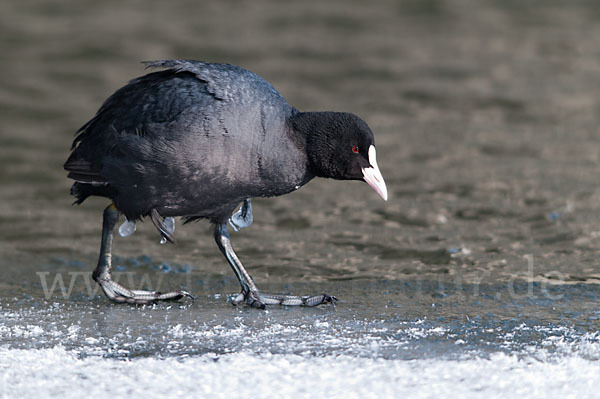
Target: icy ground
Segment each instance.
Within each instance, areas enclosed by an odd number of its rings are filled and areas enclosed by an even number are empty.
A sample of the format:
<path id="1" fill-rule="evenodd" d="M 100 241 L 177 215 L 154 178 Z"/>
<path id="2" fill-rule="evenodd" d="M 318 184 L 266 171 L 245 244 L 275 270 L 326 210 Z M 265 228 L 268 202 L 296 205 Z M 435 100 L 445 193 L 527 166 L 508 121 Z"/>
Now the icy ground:
<path id="1" fill-rule="evenodd" d="M 576 398 L 597 397 L 600 384 L 600 334 L 598 330 L 597 289 L 592 284 L 559 287 L 552 291 L 552 300 L 536 289 L 528 296 L 517 296 L 528 287 L 517 287 L 516 298 L 497 299 L 502 286 L 482 286 L 477 296 L 467 295 L 470 287 L 448 287 L 441 293 L 422 283 L 419 289 L 402 288 L 396 282 L 361 290 L 353 286 L 352 302 L 341 302 L 335 311 L 328 307 L 307 309 L 272 307 L 265 311 L 231 307 L 225 295 L 207 295 L 193 302 L 137 307 L 112 305 L 101 297 L 90 299 L 0 299 L 0 398 L 39 397 L 124 397 L 131 398 L 164 397 L 326 397 L 330 398 L 445 397 L 478 398 L 511 397 Z M 344 294 L 345 284 L 337 288 Z"/>
<path id="2" fill-rule="evenodd" d="M 600 380 L 600 364 L 579 354 L 570 354 L 550 361 L 544 353 L 536 355 L 495 353 L 485 358 L 477 357 L 460 360 L 426 359 L 405 360 L 360 358 L 346 355 L 317 357 L 288 354 L 282 355 L 255 355 L 245 352 L 217 356 L 212 354 L 189 357 L 145 358 L 130 360 L 107 359 L 100 357 L 79 358 L 77 351 L 70 351 L 58 346 L 50 349 L 0 349 L 1 391 L 3 397 L 36 397 L 41 392 L 53 397 L 122 397 L 135 398 L 158 397 L 276 397 L 381 398 L 404 397 L 416 398 L 451 397 L 472 398 L 517 397 L 572 398 L 597 397 Z M 597 342 L 592 350 L 597 354 L 599 349 Z"/>

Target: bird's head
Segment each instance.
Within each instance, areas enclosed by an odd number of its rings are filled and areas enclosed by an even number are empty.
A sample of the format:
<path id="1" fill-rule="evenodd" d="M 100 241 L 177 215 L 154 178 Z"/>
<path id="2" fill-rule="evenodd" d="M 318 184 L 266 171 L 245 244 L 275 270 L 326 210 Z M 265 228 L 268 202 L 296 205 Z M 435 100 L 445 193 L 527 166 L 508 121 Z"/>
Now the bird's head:
<path id="1" fill-rule="evenodd" d="M 307 152 L 310 171 L 316 176 L 344 180 L 364 180 L 386 201 L 388 197 L 386 185 L 377 163 L 373 133 L 367 124 L 357 116 L 349 113 L 331 112 L 308 112 L 297 114 L 292 120 L 294 129 L 303 133 L 306 137 Z"/>

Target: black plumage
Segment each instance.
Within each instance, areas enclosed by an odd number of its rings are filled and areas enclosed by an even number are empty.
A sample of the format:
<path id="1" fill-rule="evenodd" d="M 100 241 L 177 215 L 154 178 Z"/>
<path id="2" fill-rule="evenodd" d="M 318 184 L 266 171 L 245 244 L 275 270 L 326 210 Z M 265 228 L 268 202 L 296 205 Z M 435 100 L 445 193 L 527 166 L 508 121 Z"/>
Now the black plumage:
<path id="1" fill-rule="evenodd" d="M 237 66 L 194 61 L 172 60 L 145 63 L 149 67 L 163 67 L 168 69 L 151 73 L 133 80 L 110 96 L 92 119 L 80 128 L 73 143 L 72 152 L 64 166 L 73 180 L 72 193 L 79 204 L 91 195 L 102 196 L 112 199 L 115 209 L 131 221 L 150 215 L 163 236 L 170 238 L 170 234 L 161 227 L 162 218 L 180 216 L 188 220 L 207 219 L 219 226 L 225 226 L 237 206 L 250 198 L 279 196 L 294 191 L 315 177 L 366 181 L 386 200 L 387 192 L 375 160 L 374 140 L 372 132 L 364 121 L 352 114 L 332 112 L 301 112 L 289 105 L 273 87 L 258 75 Z"/>

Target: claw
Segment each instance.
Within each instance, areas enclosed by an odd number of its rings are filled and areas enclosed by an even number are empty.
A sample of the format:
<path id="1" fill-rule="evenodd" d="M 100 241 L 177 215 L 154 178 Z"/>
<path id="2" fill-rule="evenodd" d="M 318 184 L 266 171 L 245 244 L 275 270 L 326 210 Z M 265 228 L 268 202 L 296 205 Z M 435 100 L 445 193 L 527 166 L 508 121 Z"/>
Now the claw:
<path id="1" fill-rule="evenodd" d="M 259 309 L 265 309 L 265 304 L 261 301 L 259 293 L 251 290 L 248 286 L 243 286 L 241 291 L 232 301 L 233 306 L 237 306 L 245 302 L 248 306 Z"/>
<path id="2" fill-rule="evenodd" d="M 256 293 L 251 292 L 246 298 L 246 303 L 253 308 L 261 309 L 265 309 L 266 305 L 261 301 Z"/>
<path id="3" fill-rule="evenodd" d="M 324 298 L 323 303 L 329 302 L 332 306 L 332 309 L 335 310 L 336 308 L 336 303 L 338 300 L 338 298 L 334 296 L 330 295 L 324 294 Z"/>
<path id="4" fill-rule="evenodd" d="M 192 301 L 196 299 L 193 295 L 188 292 L 184 290 L 180 291 L 181 294 L 186 297 L 192 300 Z"/>
<path id="5" fill-rule="evenodd" d="M 182 299 L 184 297 L 190 298 L 191 300 L 195 300 L 195 297 L 190 294 L 189 292 L 183 290 L 179 291 L 175 291 L 162 294 L 163 293 L 157 292 L 157 300 L 165 301 Z"/>
<path id="6" fill-rule="evenodd" d="M 327 303 L 331 303 L 333 309 L 335 309 L 336 301 L 338 300 L 337 297 L 327 294 L 319 294 L 321 295 L 307 296 L 302 297 L 302 301 L 305 306 L 312 307 Z"/>

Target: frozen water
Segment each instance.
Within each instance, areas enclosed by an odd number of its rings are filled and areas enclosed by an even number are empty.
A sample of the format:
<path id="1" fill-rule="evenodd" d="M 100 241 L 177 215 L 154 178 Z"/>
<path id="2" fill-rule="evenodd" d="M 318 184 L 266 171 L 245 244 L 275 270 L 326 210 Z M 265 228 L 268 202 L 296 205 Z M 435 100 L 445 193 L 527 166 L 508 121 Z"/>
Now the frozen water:
<path id="1" fill-rule="evenodd" d="M 509 301 L 498 301 L 491 293 L 500 291 L 503 286 L 482 286 L 475 296 L 469 286 L 445 286 L 445 296 L 439 295 L 435 284 L 406 285 L 398 283 L 358 284 L 340 284 L 336 287 L 341 297 L 353 298 L 351 302 L 341 302 L 337 309 L 269 307 L 265 312 L 231 306 L 226 296 L 207 289 L 196 301 L 137 307 L 113 305 L 99 297 L 70 299 L 12 298 L 0 300 L 0 397 L 30 397 L 41 389 L 49 396 L 72 397 L 156 396 L 233 397 L 272 397 L 274 393 L 282 397 L 469 397 L 591 397 L 600 382 L 600 332 L 596 331 L 599 312 L 592 305 L 597 299 L 595 287 L 583 285 L 557 288 L 549 299 L 535 286 L 530 296 L 516 297 Z M 306 291 L 306 285 L 290 285 L 292 291 Z M 527 286 L 516 286 L 516 293 L 525 292 Z M 225 284 L 225 293 L 234 287 Z"/>
<path id="2" fill-rule="evenodd" d="M 325 396 L 329 398 L 391 398 L 395 397 L 428 398 L 450 397 L 473 398 L 540 397 L 548 398 L 595 397 L 600 379 L 600 364 L 576 355 L 567 356 L 548 362 L 531 357 L 498 353 L 486 358 L 459 360 L 430 359 L 414 360 L 371 359 L 346 356 L 309 357 L 298 355 L 258 355 L 246 352 L 223 355 L 208 354 L 194 357 L 164 358 L 143 358 L 127 361 L 97 357 L 80 357 L 76 351 L 69 351 L 60 346 L 48 349 L 30 350 L 10 350 L 0 348 L 0 368 L 2 372 L 0 394 L 9 397 L 36 397 L 42 389 L 50 397 L 122 397 L 135 398 L 158 397 L 205 397 L 220 398 L 243 397 L 287 397 L 304 398 Z"/>
<path id="3" fill-rule="evenodd" d="M 175 219 L 172 217 L 166 217 L 164 220 L 163 225 L 166 231 L 171 234 L 175 231 Z"/>
<path id="4" fill-rule="evenodd" d="M 136 222 L 125 219 L 123 223 L 119 228 L 119 233 L 122 237 L 126 237 L 129 236 L 135 232 L 136 228 Z"/>

